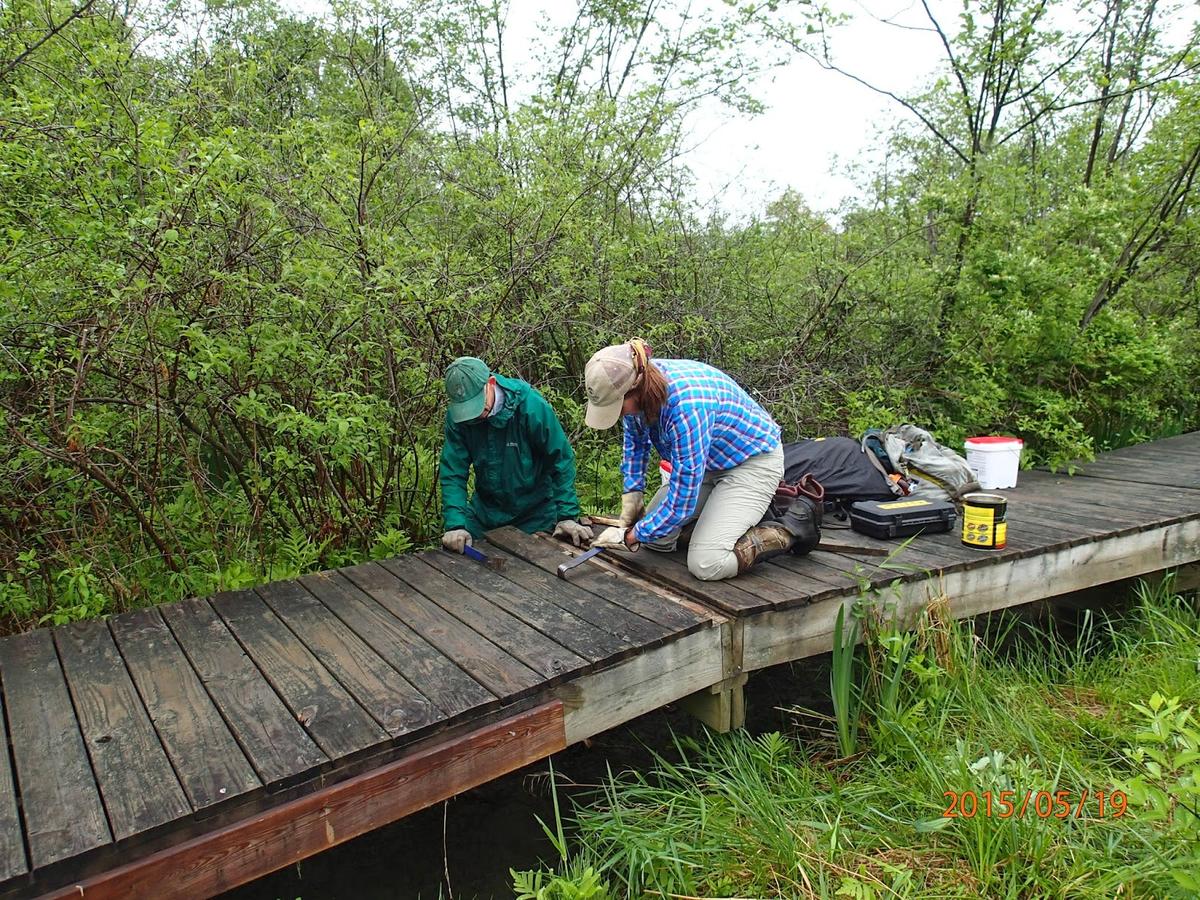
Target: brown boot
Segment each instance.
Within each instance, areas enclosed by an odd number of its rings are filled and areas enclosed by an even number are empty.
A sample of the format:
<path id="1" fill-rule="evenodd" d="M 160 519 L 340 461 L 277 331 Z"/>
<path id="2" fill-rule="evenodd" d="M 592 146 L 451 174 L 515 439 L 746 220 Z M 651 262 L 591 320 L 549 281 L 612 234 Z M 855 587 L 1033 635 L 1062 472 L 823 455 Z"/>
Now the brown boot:
<path id="1" fill-rule="evenodd" d="M 742 574 L 758 562 L 789 552 L 795 540 L 794 536 L 781 525 L 773 523 L 763 523 L 750 529 L 735 543 L 733 551 L 738 561 L 738 573 Z"/>

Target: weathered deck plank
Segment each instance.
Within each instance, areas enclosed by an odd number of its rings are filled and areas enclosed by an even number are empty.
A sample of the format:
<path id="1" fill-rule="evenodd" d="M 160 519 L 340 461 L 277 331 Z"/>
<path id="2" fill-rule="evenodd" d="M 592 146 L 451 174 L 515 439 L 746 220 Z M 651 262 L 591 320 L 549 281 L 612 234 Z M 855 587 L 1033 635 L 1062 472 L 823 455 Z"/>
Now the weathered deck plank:
<path id="1" fill-rule="evenodd" d="M 3 678 L 9 737 L 13 744 L 13 753 L 31 863 L 34 868 L 46 866 L 110 843 L 112 836 L 49 629 L 0 638 L 0 669 Z"/>
<path id="2" fill-rule="evenodd" d="M 261 782 L 158 611 L 148 608 L 110 619 L 110 626 L 135 684 L 191 804 L 197 810 L 202 810 L 261 787 Z"/>
<path id="3" fill-rule="evenodd" d="M 299 582 L 336 615 L 347 627 L 415 685 L 420 685 L 422 691 L 448 719 L 470 709 L 484 710 L 498 704 L 498 698 L 396 617 L 391 615 L 339 572 L 324 572 L 302 577 Z"/>
<path id="4" fill-rule="evenodd" d="M 48 895 L 44 900 L 154 900 L 207 897 L 296 862 L 557 752 L 565 746 L 562 704 L 552 702 L 477 729 L 474 733 L 421 749 L 411 755 L 309 795 L 282 803 L 272 810 L 230 824 L 200 838 L 188 840 L 137 860 L 121 860 L 111 869 L 74 882 Z"/>
<path id="5" fill-rule="evenodd" d="M 162 615 L 264 785 L 286 783 L 298 780 L 329 761 L 283 703 L 207 601 L 193 600 L 162 607 Z"/>
<path id="6" fill-rule="evenodd" d="M 366 643 L 341 625 L 334 615 L 300 584 L 283 582 L 272 584 L 256 589 L 258 595 L 282 621 L 286 623 L 308 649 L 371 717 L 393 737 L 416 731 L 441 717 L 426 697 L 399 672 L 385 661 Z"/>
<path id="7" fill-rule="evenodd" d="M 700 601 L 724 612 L 735 615 L 746 614 L 771 607 L 771 602 L 727 581 L 717 582 L 703 582 L 691 575 L 680 551 L 668 554 L 647 550 L 631 553 L 617 551 L 607 554 L 607 560 L 631 573 Z"/>
<path id="8" fill-rule="evenodd" d="M 29 871 L 18 810 L 16 784 L 9 758 L 9 753 L 0 754 L 0 883 Z M 0 708 L 0 747 L 8 748 L 8 732 L 4 714 Z"/>
<path id="9" fill-rule="evenodd" d="M 513 657 L 520 660 L 540 675 L 543 683 L 558 680 L 569 673 L 587 670 L 591 663 L 478 594 L 439 572 L 420 556 L 390 559 L 380 563 L 386 568 L 479 635 L 485 635 Z"/>
<path id="10" fill-rule="evenodd" d="M 296 719 L 331 760 L 350 755 L 379 743 L 387 737 L 387 733 L 337 680 L 272 612 L 256 594 L 250 591 L 237 591 L 218 594 L 209 601 L 262 672 Z"/>
<path id="11" fill-rule="evenodd" d="M 700 627 L 707 620 L 681 604 L 671 602 L 608 570 L 586 564 L 570 572 L 569 580 L 556 579 L 541 585 L 544 589 L 551 585 L 560 591 L 564 582 L 576 590 L 565 591 L 564 599 L 572 605 L 568 608 L 595 608 L 594 596 L 662 627 L 651 632 L 656 638 L 670 633 L 680 633 Z M 556 576 L 557 566 L 570 558 L 551 542 L 534 537 L 510 527 L 491 532 L 488 537 L 493 544 L 533 564 L 545 573 Z M 634 626 L 626 625 L 625 629 L 633 633 Z"/>
<path id="12" fill-rule="evenodd" d="M 466 627 L 457 619 L 378 563 L 368 563 L 341 570 L 342 574 L 399 620 L 406 623 L 447 658 L 459 665 L 473 678 L 499 698 L 512 700 L 531 692 L 541 684 L 541 677 L 533 669 L 513 657 L 491 641 Z"/>
<path id="13" fill-rule="evenodd" d="M 587 581 L 586 576 L 577 580 L 573 571 L 564 580 L 536 563 L 490 545 L 489 553 L 496 558 L 505 561 L 505 577 L 524 590 L 562 607 L 600 629 L 619 637 L 623 644 L 632 644 L 640 647 L 651 646 L 664 639 L 681 634 L 683 629 L 669 627 L 643 617 L 601 596 L 581 588 L 575 581 Z M 583 565 L 584 571 L 602 571 L 598 567 Z M 565 561 L 571 557 L 558 556 L 558 561 Z M 538 544 L 548 542 L 533 537 Z"/>
<path id="14" fill-rule="evenodd" d="M 72 624 L 55 630 L 55 640 L 80 727 L 115 839 L 119 841 L 188 815 L 193 812 L 157 734 L 131 680 L 107 626 L 101 619 Z"/>
<path id="15" fill-rule="evenodd" d="M 479 593 L 489 601 L 584 659 L 595 662 L 636 651 L 638 644 L 622 634 L 620 623 L 603 630 L 580 616 L 556 604 L 540 593 L 529 592 L 510 579 L 514 570 L 529 564 L 513 559 L 507 560 L 503 575 L 465 557 L 447 553 L 430 553 L 423 557 L 425 562 L 466 589 Z"/>

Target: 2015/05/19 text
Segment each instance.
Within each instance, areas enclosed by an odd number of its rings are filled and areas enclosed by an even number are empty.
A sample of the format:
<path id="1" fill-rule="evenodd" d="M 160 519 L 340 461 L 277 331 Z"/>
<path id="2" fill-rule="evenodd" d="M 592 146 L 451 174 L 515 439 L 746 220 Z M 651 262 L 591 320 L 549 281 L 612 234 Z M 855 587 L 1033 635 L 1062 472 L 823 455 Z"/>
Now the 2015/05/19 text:
<path id="1" fill-rule="evenodd" d="M 1121 790 L 1091 792 L 1085 788 L 1077 797 L 1069 790 L 1017 792 L 1013 790 L 991 791 L 945 791 L 943 795 L 949 804 L 941 814 L 946 818 L 973 818 L 979 816 L 1006 818 L 1033 815 L 1039 818 L 1080 818 L 1093 815 L 1100 818 L 1109 817 L 1117 818 L 1127 814 L 1128 796 Z"/>

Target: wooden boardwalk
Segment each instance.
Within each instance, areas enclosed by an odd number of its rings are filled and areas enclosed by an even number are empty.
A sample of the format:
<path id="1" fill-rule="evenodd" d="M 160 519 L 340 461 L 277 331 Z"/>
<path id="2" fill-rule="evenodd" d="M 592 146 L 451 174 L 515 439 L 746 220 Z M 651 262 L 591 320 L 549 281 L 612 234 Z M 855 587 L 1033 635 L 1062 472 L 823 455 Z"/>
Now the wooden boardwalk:
<path id="1" fill-rule="evenodd" d="M 702 583 L 689 576 L 681 554 L 638 553 L 580 567 L 565 582 L 553 574 L 568 552 L 549 540 L 502 528 L 481 549 L 505 561 L 500 572 L 441 550 L 407 556 L 0 640 L 3 737 L 11 752 L 0 759 L 0 896 L 193 897 L 215 894 L 449 797 L 663 705 L 682 700 L 717 728 L 739 724 L 747 672 L 829 650 L 836 611 L 871 587 L 904 612 L 922 607 L 933 593 L 947 596 L 954 616 L 965 616 L 1200 561 L 1200 432 L 1108 453 L 1072 477 L 1025 471 L 1009 496 L 1009 548 L 991 554 L 963 547 L 955 534 L 922 536 L 890 558 L 847 550 L 781 558 L 729 583 Z M 898 545 L 831 530 L 828 539 L 894 551 Z"/>

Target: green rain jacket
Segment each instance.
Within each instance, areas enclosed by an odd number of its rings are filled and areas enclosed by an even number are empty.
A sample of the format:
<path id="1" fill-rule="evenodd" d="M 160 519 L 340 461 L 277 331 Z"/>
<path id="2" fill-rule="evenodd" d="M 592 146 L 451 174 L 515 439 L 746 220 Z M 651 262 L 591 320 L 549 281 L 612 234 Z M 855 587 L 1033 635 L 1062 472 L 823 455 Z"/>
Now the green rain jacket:
<path id="1" fill-rule="evenodd" d="M 445 440 L 439 464 L 445 531 L 464 528 L 477 538 L 492 529 L 512 524 L 528 533 L 551 530 L 559 520 L 579 518 L 580 508 L 575 487 L 575 455 L 552 408 L 537 390 L 524 381 L 495 375 L 497 383 L 505 393 L 503 409 L 485 420 L 455 424 L 446 415 Z M 475 472 L 475 493 L 467 499 L 468 474 L 473 465 Z"/>

